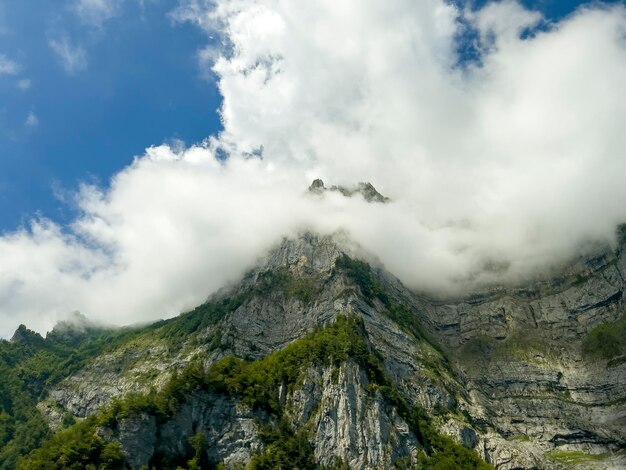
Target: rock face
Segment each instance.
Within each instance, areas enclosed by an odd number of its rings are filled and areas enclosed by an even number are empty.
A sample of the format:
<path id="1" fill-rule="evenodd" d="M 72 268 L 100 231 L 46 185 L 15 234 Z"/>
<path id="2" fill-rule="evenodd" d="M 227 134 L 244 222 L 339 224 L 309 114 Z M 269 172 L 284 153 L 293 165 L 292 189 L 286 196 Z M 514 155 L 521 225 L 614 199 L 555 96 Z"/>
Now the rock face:
<path id="1" fill-rule="evenodd" d="M 99 428 L 96 433 L 106 441 L 116 441 L 120 443 L 128 464 L 134 469 L 138 469 L 149 464 L 152 457 L 158 453 L 165 455 L 185 455 L 189 448 L 189 439 L 200 431 L 204 434 L 206 452 L 212 460 L 221 461 L 228 467 L 247 462 L 260 444 L 253 413 L 248 409 L 238 405 L 235 401 L 204 393 L 196 393 L 191 396 L 177 413 L 164 423 L 158 423 L 154 416 L 144 414 L 121 420 L 113 429 L 106 427 Z"/>
<path id="2" fill-rule="evenodd" d="M 58 386 L 49 391 L 46 401 L 62 408 L 79 417 L 88 416 L 96 412 L 113 398 L 132 392 L 139 393 L 148 392 L 151 386 L 160 386 L 169 376 L 172 371 L 185 365 L 188 360 L 188 354 L 172 354 L 164 344 L 155 340 L 149 344 L 142 341 L 130 341 L 114 351 L 100 356 L 65 380 Z"/>
<path id="3" fill-rule="evenodd" d="M 615 364 L 590 359 L 582 353 L 581 342 L 596 325 L 617 320 L 624 312 L 626 257 L 623 248 L 599 257 L 582 261 L 565 275 L 521 288 L 498 289 L 451 301 L 434 300 L 413 293 L 382 268 L 373 268 L 372 275 L 384 295 L 366 296 L 365 287 L 338 266 L 337 259 L 352 252 L 341 238 L 306 234 L 282 241 L 239 285 L 217 295 L 230 298 L 248 292 L 273 273 L 281 273 L 282 288 L 247 296 L 245 301 L 200 333 L 199 338 L 217 337 L 218 349 L 191 343 L 174 352 L 158 342 L 147 346 L 132 341 L 86 366 L 51 390 L 47 400 L 79 417 L 90 415 L 115 396 L 160 386 L 171 371 L 185 364 L 191 356 L 201 354 L 206 365 L 228 354 L 250 359 L 261 358 L 335 320 L 339 314 L 350 314 L 360 317 L 372 347 L 407 402 L 425 409 L 439 430 L 478 452 L 487 461 L 502 470 L 545 468 L 626 468 L 626 454 L 618 452 L 626 447 L 626 361 Z M 310 367 L 294 391 L 281 391 L 281 400 L 293 429 L 310 428 L 317 462 L 326 465 L 339 458 L 353 469 L 388 468 L 402 456 L 414 461 L 421 446 L 402 418 L 368 384 L 367 377 L 357 365 L 348 361 L 339 368 Z M 207 451 L 211 458 L 231 466 L 247 460 L 261 445 L 255 415 L 232 400 L 194 394 L 169 422 L 158 424 L 148 416 L 100 432 L 105 439 L 119 441 L 134 469 L 146 464 L 154 452 L 182 452 L 198 429 L 205 430 Z M 326 190 L 318 179 L 310 188 L 313 193 Z M 577 456 L 580 463 L 567 464 L 567 453 Z"/>
<path id="4" fill-rule="evenodd" d="M 390 468 L 402 457 L 414 460 L 420 446 L 407 424 L 377 391 L 373 396 L 368 390 L 368 380 L 364 371 L 355 362 L 346 362 L 336 369 L 311 367 L 307 371 L 302 386 L 283 398 L 288 418 L 295 429 L 309 428 L 312 432 L 316 460 L 322 465 L 329 465 L 341 461 L 356 469 L 377 468 Z M 119 441 L 130 468 L 137 469 L 149 464 L 154 455 L 185 455 L 189 450 L 189 438 L 202 431 L 204 438 L 204 447 L 211 461 L 222 461 L 228 469 L 247 462 L 262 445 L 259 436 L 260 422 L 264 421 L 263 412 L 255 412 L 231 399 L 204 393 L 196 393 L 191 396 L 176 414 L 164 423 L 158 423 L 154 416 L 142 414 L 121 420 L 113 428 L 101 426 L 96 433 L 107 442 Z"/>
<path id="5" fill-rule="evenodd" d="M 359 469 L 370 468 L 390 468 L 403 456 L 415 456 L 420 446 L 407 424 L 392 407 L 388 406 L 378 390 L 373 395 L 367 391 L 368 380 L 364 371 L 354 362 L 347 362 L 334 372 L 331 367 L 321 371 L 314 368 L 309 369 L 301 387 L 287 398 L 287 409 L 294 424 L 298 427 L 310 425 L 313 431 L 316 460 L 323 465 L 331 465 L 337 458 L 348 464 L 349 468 Z"/>
<path id="6" fill-rule="evenodd" d="M 458 366 L 468 379 L 467 387 L 473 395 L 470 411 L 474 418 L 488 422 L 501 435 L 508 438 L 527 440 L 543 451 L 581 451 L 595 455 L 611 453 L 624 448 L 626 435 L 626 363 L 611 366 L 604 361 L 590 360 L 582 353 L 581 342 L 597 324 L 616 321 L 624 311 L 623 294 L 625 286 L 624 251 L 613 254 L 589 260 L 568 277 L 520 289 L 514 289 L 456 304 L 439 305 L 422 310 L 433 330 L 452 353 Z"/>

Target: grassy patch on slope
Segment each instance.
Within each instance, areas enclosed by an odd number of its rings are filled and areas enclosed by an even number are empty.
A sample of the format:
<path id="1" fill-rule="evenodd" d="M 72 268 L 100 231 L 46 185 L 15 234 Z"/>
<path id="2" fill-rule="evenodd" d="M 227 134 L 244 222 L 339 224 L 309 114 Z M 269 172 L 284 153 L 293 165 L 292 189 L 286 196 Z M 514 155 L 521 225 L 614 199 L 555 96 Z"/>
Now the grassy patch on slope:
<path id="1" fill-rule="evenodd" d="M 626 361 L 626 314 L 623 314 L 617 321 L 598 325 L 593 329 L 589 333 L 583 342 L 583 351 L 588 357 L 602 359 L 609 361 L 609 365 L 614 365 Z"/>
<path id="2" fill-rule="evenodd" d="M 344 254 L 336 259 L 335 264 L 336 268 L 345 272 L 349 279 L 353 281 L 360 289 L 366 301 L 371 304 L 374 299 L 377 298 L 386 305 L 390 302 L 384 290 L 372 272 L 370 265 L 363 261 L 351 258 Z"/>
<path id="3" fill-rule="evenodd" d="M 551 459 L 559 463 L 570 465 L 585 463 L 602 461 L 607 458 L 608 454 L 590 454 L 580 451 L 553 451 L 546 454 Z"/>
<path id="4" fill-rule="evenodd" d="M 257 281 L 253 289 L 253 294 L 264 295 L 275 291 L 283 292 L 287 298 L 296 298 L 305 303 L 311 302 L 321 290 L 320 280 L 315 278 L 294 276 L 288 269 L 284 268 L 277 269 L 263 272 L 258 275 Z"/>

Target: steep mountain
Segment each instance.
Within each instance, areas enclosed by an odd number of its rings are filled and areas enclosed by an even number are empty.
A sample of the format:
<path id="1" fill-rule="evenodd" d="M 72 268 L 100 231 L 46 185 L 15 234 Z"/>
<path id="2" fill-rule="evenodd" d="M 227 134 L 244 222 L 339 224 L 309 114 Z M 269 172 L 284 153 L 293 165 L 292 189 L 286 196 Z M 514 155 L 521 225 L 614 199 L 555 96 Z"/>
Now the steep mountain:
<path id="1" fill-rule="evenodd" d="M 626 468 L 626 320 L 623 294 L 626 284 L 626 237 L 622 236 L 620 247 L 577 261 L 558 276 L 518 288 L 496 288 L 459 299 L 435 299 L 413 292 L 342 234 L 327 236 L 306 233 L 284 240 L 235 285 L 229 286 L 189 313 L 145 327 L 110 329 L 77 321 L 78 326 L 61 325 L 44 338 L 21 326 L 11 341 L 0 343 L 0 435 L 2 468 L 169 468 L 236 468 L 382 468 L 613 469 Z M 354 190 L 375 203 L 387 199 L 361 184 Z M 324 184 L 313 183 L 311 192 L 324 194 Z"/>

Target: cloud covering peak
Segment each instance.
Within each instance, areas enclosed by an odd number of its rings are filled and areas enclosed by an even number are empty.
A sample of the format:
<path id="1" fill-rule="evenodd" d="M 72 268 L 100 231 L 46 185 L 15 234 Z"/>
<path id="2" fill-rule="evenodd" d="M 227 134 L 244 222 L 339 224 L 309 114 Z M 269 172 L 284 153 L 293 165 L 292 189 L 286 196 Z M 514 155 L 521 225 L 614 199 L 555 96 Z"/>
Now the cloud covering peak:
<path id="1" fill-rule="evenodd" d="M 483 270 L 485 265 L 500 265 L 497 280 L 519 280 L 568 259 L 589 243 L 612 243 L 616 224 L 626 221 L 626 137 L 621 126 L 626 118 L 626 11 L 622 6 L 584 8 L 554 25 L 512 1 L 489 4 L 481 10 L 461 10 L 442 0 L 380 2 L 372 0 L 322 1 L 305 4 L 280 0 L 186 0 L 171 14 L 176 21 L 191 21 L 221 40 L 197 52 L 201 65 L 209 65 L 223 98 L 223 132 L 189 148 L 153 147 L 114 177 L 109 188 L 84 185 L 75 196 L 81 214 L 66 228 L 44 219 L 0 238 L 0 312 L 5 337 L 20 321 L 42 332 L 73 310 L 118 323 L 153 320 L 192 307 L 226 282 L 235 279 L 282 236 L 308 229 L 329 233 L 342 229 L 410 286 L 424 290 L 455 291 L 494 281 L 495 273 Z M 317 176 L 334 185 L 370 181 L 392 201 L 387 204 L 368 204 L 362 199 L 327 193 L 322 199 L 306 197 L 306 188 Z M 459 53 L 471 38 L 473 57 Z"/>

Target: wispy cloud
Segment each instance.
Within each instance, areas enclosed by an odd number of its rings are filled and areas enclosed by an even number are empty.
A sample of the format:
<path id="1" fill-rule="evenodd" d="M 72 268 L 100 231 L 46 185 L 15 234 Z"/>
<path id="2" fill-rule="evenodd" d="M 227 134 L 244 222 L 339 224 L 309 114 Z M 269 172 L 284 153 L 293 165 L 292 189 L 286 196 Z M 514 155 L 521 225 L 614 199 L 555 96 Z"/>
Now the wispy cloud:
<path id="1" fill-rule="evenodd" d="M 22 90 L 27 90 L 31 88 L 32 82 L 30 79 L 24 78 L 26 79 L 22 79 L 17 82 L 17 87 Z"/>
<path id="2" fill-rule="evenodd" d="M 32 111 L 28 114 L 24 124 L 27 128 L 31 128 L 32 129 L 38 127 L 39 123 L 39 120 L 36 114 Z"/>
<path id="3" fill-rule="evenodd" d="M 18 63 L 14 60 L 10 59 L 4 54 L 0 54 L 0 75 L 16 75 L 20 71 L 20 67 Z"/>
<path id="4" fill-rule="evenodd" d="M 71 42 L 67 35 L 62 35 L 49 41 L 49 45 L 56 54 L 65 70 L 68 74 L 73 75 L 87 68 L 87 55 L 84 48 Z"/>
<path id="5" fill-rule="evenodd" d="M 102 27 L 105 22 L 119 14 L 124 0 L 76 0 L 72 6 L 73 11 L 78 15 L 83 22 L 91 26 Z"/>

